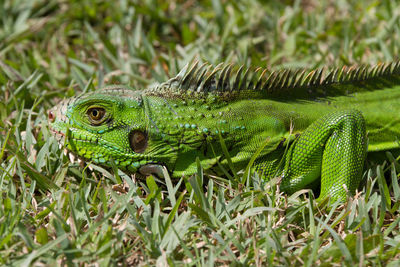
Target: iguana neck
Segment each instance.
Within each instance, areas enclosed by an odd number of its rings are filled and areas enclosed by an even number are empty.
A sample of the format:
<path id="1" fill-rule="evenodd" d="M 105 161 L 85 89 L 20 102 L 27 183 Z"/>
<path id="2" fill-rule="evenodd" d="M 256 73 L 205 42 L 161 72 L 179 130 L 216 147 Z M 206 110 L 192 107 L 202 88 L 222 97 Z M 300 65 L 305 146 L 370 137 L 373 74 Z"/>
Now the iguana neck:
<path id="1" fill-rule="evenodd" d="M 211 107 L 206 105 L 201 101 L 192 101 L 189 103 L 182 100 L 167 100 L 160 97 L 144 96 L 143 100 L 145 112 L 145 118 L 149 136 L 149 146 L 151 149 L 144 152 L 150 154 L 156 152 L 157 161 L 162 162 L 174 176 L 179 176 L 183 174 L 189 175 L 194 173 L 196 169 L 194 158 L 199 158 L 202 162 L 208 166 L 216 163 L 218 152 L 214 156 L 213 148 L 218 141 L 218 134 L 222 134 L 226 139 L 227 144 L 231 146 L 233 139 L 228 133 L 228 122 L 221 120 L 221 125 L 217 127 L 214 120 L 217 117 L 223 120 L 224 116 L 223 110 L 216 116 L 217 105 Z"/>

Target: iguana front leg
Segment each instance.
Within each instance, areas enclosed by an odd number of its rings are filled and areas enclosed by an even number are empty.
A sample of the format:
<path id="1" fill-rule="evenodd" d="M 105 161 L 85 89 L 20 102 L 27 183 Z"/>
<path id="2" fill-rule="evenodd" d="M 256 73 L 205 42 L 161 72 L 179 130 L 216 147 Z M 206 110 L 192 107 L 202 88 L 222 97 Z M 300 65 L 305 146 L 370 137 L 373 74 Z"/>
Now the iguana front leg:
<path id="1" fill-rule="evenodd" d="M 290 147 L 285 159 L 285 164 L 281 186 L 282 190 L 288 193 L 292 193 L 301 189 L 305 188 L 321 176 L 321 188 L 320 199 L 330 196 L 334 200 L 346 200 L 346 190 L 354 193 L 358 186 L 361 180 L 363 167 L 366 156 L 367 142 L 364 117 L 357 111 L 352 110 L 332 113 L 319 119 L 309 126 L 303 133 Z"/>

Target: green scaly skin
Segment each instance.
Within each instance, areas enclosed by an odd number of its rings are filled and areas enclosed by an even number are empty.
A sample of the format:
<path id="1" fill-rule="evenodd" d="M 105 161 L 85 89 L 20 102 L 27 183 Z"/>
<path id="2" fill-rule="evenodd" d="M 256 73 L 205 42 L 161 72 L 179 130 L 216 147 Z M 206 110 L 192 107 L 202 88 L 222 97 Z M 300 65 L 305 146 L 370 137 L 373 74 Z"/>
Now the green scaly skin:
<path id="1" fill-rule="evenodd" d="M 111 160 L 121 169 L 133 173 L 163 177 L 162 167 L 165 166 L 173 177 L 189 176 L 197 172 L 196 157 L 207 171 L 218 174 L 220 170 L 216 163 L 228 166 L 220 141 L 223 140 L 236 170 L 244 169 L 256 151 L 264 145 L 253 166 L 266 179 L 282 176 L 281 189 L 288 193 L 312 186 L 319 182 L 321 187 L 320 198 L 330 197 L 334 200 L 346 200 L 347 192 L 354 193 L 359 186 L 367 151 L 379 151 L 397 148 L 397 138 L 400 134 L 399 76 L 400 63 L 394 62 L 373 66 L 335 69 L 329 72 L 325 70 L 264 72 L 251 75 L 241 67 L 232 75 L 232 66 L 212 68 L 207 65 L 198 67 L 196 63 L 180 72 L 177 76 L 166 82 L 144 90 L 133 90 L 126 86 L 114 86 L 65 100 L 49 112 L 50 128 L 65 144 L 70 151 L 97 164 L 111 166 Z"/>

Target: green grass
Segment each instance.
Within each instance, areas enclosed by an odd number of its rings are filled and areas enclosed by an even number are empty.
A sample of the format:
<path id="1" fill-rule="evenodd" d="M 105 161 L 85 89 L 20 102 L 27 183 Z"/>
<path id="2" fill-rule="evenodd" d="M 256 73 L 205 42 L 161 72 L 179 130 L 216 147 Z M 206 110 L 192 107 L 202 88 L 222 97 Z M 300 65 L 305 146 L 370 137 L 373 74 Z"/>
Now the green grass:
<path id="1" fill-rule="evenodd" d="M 162 1 L 16 0 L 4 0 L 0 7 L 0 193 L 0 265 L 87 265 L 98 263 L 103 266 L 147 264 L 194 265 L 338 265 L 398 265 L 400 260 L 399 210 L 400 188 L 397 180 L 400 166 L 389 152 L 385 163 L 368 162 L 363 191 L 347 204 L 328 208 L 323 204 L 317 205 L 311 194 L 301 191 L 291 196 L 280 193 L 276 180 L 265 182 L 252 172 L 250 182 L 241 171 L 237 175 L 239 183 L 205 176 L 200 166 L 197 176 L 178 181 L 165 180 L 164 186 L 149 177 L 143 182 L 120 172 L 116 175 L 97 166 L 70 161 L 48 131 L 46 111 L 63 98 L 112 83 L 124 83 L 136 88 L 143 88 L 173 75 L 186 63 L 197 57 L 214 64 L 224 61 L 276 69 L 287 67 L 310 67 L 398 60 L 400 45 L 400 2 L 396 1 L 224 1 Z M 253 184 L 252 188 L 245 185 L 247 181 Z"/>

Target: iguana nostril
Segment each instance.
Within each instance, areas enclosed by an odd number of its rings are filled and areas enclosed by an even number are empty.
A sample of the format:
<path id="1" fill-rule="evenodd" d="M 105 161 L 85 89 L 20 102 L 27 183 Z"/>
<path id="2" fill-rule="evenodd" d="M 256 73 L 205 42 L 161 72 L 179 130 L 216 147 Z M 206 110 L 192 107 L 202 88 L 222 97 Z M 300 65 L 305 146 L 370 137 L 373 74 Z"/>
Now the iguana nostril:
<path id="1" fill-rule="evenodd" d="M 49 111 L 48 114 L 48 119 L 50 122 L 54 122 L 55 118 L 55 115 L 53 111 Z"/>
<path id="2" fill-rule="evenodd" d="M 129 135 L 129 140 L 130 146 L 134 152 L 139 153 L 143 153 L 147 146 L 148 141 L 148 137 L 146 133 L 138 130 L 133 130 Z"/>

